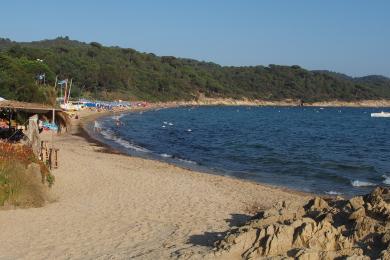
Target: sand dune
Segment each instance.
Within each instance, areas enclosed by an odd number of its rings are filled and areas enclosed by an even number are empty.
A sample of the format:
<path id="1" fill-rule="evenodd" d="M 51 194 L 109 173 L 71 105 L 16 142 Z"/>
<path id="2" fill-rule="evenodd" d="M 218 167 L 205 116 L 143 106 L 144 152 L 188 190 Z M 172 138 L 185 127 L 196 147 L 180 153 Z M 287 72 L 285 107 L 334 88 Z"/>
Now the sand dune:
<path id="1" fill-rule="evenodd" d="M 176 257 L 178 253 L 196 256 L 207 251 L 218 236 L 218 232 L 223 232 L 233 225 L 247 220 L 247 209 L 253 205 L 268 208 L 277 201 L 288 199 L 297 200 L 303 199 L 303 195 L 235 179 L 193 172 L 164 163 L 116 154 L 103 153 L 102 148 L 88 142 L 80 136 L 70 134 L 55 137 L 56 146 L 60 148 L 60 168 L 54 171 L 56 182 L 51 192 L 57 200 L 41 208 L 6 210 L 0 211 L 0 259 L 127 259 L 133 257 L 143 259 L 165 259 L 171 257 Z"/>

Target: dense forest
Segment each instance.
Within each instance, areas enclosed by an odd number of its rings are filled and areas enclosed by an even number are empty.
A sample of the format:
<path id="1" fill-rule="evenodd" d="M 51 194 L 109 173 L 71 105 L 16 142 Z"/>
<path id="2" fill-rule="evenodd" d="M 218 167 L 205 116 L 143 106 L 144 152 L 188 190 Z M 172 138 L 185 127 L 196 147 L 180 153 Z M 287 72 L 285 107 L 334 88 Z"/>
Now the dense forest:
<path id="1" fill-rule="evenodd" d="M 6 39 L 0 39 L 0 96 L 8 99 L 52 103 L 60 90 L 54 88 L 56 76 L 58 79 L 73 78 L 72 98 L 84 97 L 98 99 L 146 100 L 151 101 L 186 100 L 197 99 L 200 95 L 208 97 L 222 97 L 240 99 L 244 98 L 251 99 L 277 100 L 286 99 L 301 99 L 305 101 L 342 100 L 346 101 L 368 99 L 390 99 L 390 79 L 382 76 L 369 76 L 358 78 L 354 78 L 338 73 L 326 71 L 310 71 L 297 66 L 282 66 L 278 65 L 238 67 L 222 66 L 213 63 L 173 57 L 174 56 L 157 56 L 152 53 L 142 53 L 133 49 L 116 47 L 107 47 L 95 42 L 87 43 L 71 40 L 67 37 L 60 37 L 53 40 L 46 40 L 34 42 L 19 43 Z M 45 74 L 44 85 L 36 76 Z"/>

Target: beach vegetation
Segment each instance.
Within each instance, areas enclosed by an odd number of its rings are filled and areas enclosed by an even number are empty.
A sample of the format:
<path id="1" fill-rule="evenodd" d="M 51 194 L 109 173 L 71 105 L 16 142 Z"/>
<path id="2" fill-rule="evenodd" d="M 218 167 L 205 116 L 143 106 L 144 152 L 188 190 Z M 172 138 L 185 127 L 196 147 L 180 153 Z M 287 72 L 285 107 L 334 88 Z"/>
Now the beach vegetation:
<path id="1" fill-rule="evenodd" d="M 41 206 L 47 201 L 47 192 L 46 187 L 51 187 L 54 183 L 55 179 L 45 164 L 37 159 L 30 148 L 26 146 L 6 143 L 0 143 L 0 207 L 3 206 L 36 207 Z"/>

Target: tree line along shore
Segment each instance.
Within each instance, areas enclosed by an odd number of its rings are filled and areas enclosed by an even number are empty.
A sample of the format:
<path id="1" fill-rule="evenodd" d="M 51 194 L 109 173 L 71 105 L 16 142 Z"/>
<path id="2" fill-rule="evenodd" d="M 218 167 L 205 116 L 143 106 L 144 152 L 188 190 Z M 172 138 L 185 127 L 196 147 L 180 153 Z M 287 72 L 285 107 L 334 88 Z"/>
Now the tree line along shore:
<path id="1" fill-rule="evenodd" d="M 268 102 L 288 100 L 301 100 L 306 103 L 335 101 L 342 102 L 359 102 L 363 100 L 383 100 L 390 99 L 390 79 L 377 75 L 355 78 L 343 74 L 327 71 L 310 71 L 297 66 L 283 66 L 277 65 L 232 67 L 234 66 L 223 66 L 210 62 L 206 62 L 168 56 L 157 56 L 152 53 L 142 53 L 130 48 L 107 47 L 95 42 L 87 43 L 71 40 L 67 37 L 60 37 L 55 39 L 32 42 L 15 42 L 8 39 L 0 39 L 0 96 L 9 99 L 31 102 L 54 103 L 60 89 L 54 87 L 56 79 L 72 78 L 74 83 L 72 89 L 71 97 L 110 100 L 118 99 L 131 100 L 143 100 L 151 102 L 184 101 L 198 100 L 203 98 L 245 100 L 262 100 Z"/>

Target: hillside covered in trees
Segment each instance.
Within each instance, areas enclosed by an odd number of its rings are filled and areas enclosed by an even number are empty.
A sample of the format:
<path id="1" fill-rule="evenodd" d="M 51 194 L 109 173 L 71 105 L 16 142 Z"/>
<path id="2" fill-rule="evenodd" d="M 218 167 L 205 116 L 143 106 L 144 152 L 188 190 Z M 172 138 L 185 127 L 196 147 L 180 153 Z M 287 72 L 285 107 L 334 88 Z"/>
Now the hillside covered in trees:
<path id="1" fill-rule="evenodd" d="M 24 43 L 14 42 L 8 39 L 0 39 L 0 96 L 8 99 L 52 103 L 58 94 L 58 89 L 53 88 L 56 76 L 60 79 L 73 78 L 72 98 L 85 97 L 100 99 L 146 100 L 151 101 L 190 100 L 196 99 L 201 95 L 208 97 L 222 98 L 275 100 L 290 99 L 301 99 L 308 101 L 344 100 L 348 101 L 368 99 L 390 99 L 390 79 L 382 76 L 368 76 L 360 78 L 353 78 L 342 74 L 326 71 L 309 71 L 297 66 L 282 66 L 276 65 L 239 67 L 221 66 L 213 63 L 166 56 L 159 57 L 151 53 L 142 53 L 133 49 L 116 47 L 106 47 L 96 42 L 86 43 L 71 40 L 67 37 L 60 37 L 55 39 Z M 36 76 L 43 73 L 46 75 L 45 84 L 37 84 Z"/>

